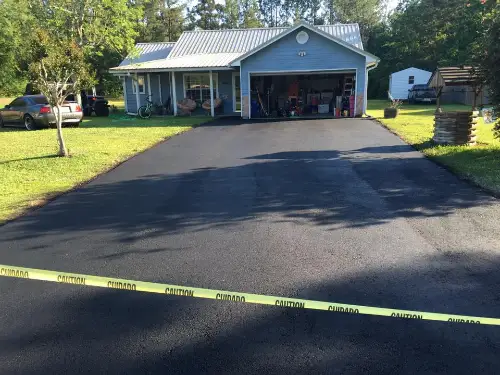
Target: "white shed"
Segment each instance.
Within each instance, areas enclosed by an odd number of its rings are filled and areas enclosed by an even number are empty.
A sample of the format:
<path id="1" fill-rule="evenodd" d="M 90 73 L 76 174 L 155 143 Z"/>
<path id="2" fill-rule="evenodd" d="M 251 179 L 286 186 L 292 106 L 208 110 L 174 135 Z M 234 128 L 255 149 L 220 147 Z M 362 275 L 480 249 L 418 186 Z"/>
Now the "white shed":
<path id="1" fill-rule="evenodd" d="M 416 84 L 427 84 L 431 76 L 431 72 L 416 68 L 412 67 L 400 71 L 392 73 L 389 78 L 389 91 L 391 96 L 395 99 L 404 100 L 408 99 L 408 91 Z"/>

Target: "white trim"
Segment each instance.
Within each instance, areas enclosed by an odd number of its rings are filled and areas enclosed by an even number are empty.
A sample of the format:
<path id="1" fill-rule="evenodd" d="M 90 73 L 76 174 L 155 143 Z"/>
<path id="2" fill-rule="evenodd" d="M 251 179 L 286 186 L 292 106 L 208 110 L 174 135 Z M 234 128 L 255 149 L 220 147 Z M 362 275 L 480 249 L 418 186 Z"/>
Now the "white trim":
<path id="1" fill-rule="evenodd" d="M 223 66 L 221 67 L 208 67 L 190 68 L 190 67 L 162 69 L 163 68 L 142 69 L 138 68 L 138 69 L 129 68 L 131 69 L 109 70 L 107 71 L 111 74 L 115 74 L 120 75 L 120 74 L 141 73 L 147 73 L 170 72 L 207 72 L 208 69 L 212 69 L 214 71 L 234 71 L 234 68 L 231 66 Z M 238 64 L 234 66 L 239 66 Z"/>
<path id="2" fill-rule="evenodd" d="M 233 72 L 232 75 L 232 95 L 233 101 L 232 99 L 233 105 L 233 112 L 240 112 L 242 111 L 241 105 L 242 107 L 241 90 L 241 73 L 239 72 Z M 236 108 L 236 89 L 235 91 L 236 76 L 239 76 L 240 86 L 240 110 L 238 111 Z"/>
<path id="3" fill-rule="evenodd" d="M 173 98 L 172 103 L 174 112 L 174 116 L 177 116 L 177 105 L 176 90 L 176 86 L 175 73 L 173 73 L 172 75 L 171 73 L 172 83 L 172 88 Z"/>
<path id="4" fill-rule="evenodd" d="M 356 116 L 357 106 L 357 95 L 358 77 L 358 69 L 356 68 L 355 78 L 354 93 L 354 98 L 355 96 L 354 103 L 354 109 L 352 115 L 351 113 L 351 117 L 355 118 L 354 117 Z"/>
<path id="5" fill-rule="evenodd" d="M 136 86 L 135 92 L 136 98 L 137 114 L 140 106 L 140 96 L 139 91 L 138 76 L 136 72 L 135 77 L 135 88 Z M 134 80 L 133 83 L 134 85 Z"/>
<path id="6" fill-rule="evenodd" d="M 143 81 L 142 90 L 143 91 L 139 90 L 139 94 L 145 94 L 146 87 L 146 83 L 144 74 L 140 74 L 136 72 L 135 74 L 134 72 L 135 78 L 136 76 L 135 80 L 137 84 L 138 85 L 133 85 L 133 94 L 136 94 L 136 88 L 140 87 L 139 86 L 138 82 L 139 78 L 139 76 L 142 80 Z"/>
<path id="7" fill-rule="evenodd" d="M 161 80 L 161 76 L 162 75 L 158 74 L 159 96 L 160 104 L 163 105 L 162 91 Z"/>
<path id="8" fill-rule="evenodd" d="M 248 72 L 248 119 L 251 119 L 251 74 L 252 73 Z"/>
<path id="9" fill-rule="evenodd" d="M 365 91 L 364 113 L 363 114 L 367 115 L 367 109 L 368 101 L 367 97 L 368 81 L 368 72 L 373 69 L 375 69 L 378 65 L 378 63 L 374 65 L 376 66 L 371 67 L 367 67 L 365 71 L 365 78 L 366 82 Z M 392 76 L 391 74 L 390 79 L 391 81 Z"/>
<path id="10" fill-rule="evenodd" d="M 151 84 L 150 75 L 148 72 L 147 77 L 148 93 L 149 98 L 150 100 L 152 99 Z"/>
<path id="11" fill-rule="evenodd" d="M 122 78 L 123 90 L 124 100 L 125 112 L 128 113 L 128 101 L 126 85 L 126 78 L 124 77 Z"/>
<path id="12" fill-rule="evenodd" d="M 302 75 L 306 74 L 309 75 L 328 74 L 339 73 L 354 73 L 357 68 L 353 68 L 349 69 L 345 68 L 333 69 L 309 70 L 287 70 L 265 71 L 253 71 L 248 73 L 255 75 L 264 76 L 287 75 L 295 75 L 293 74 Z"/>
<path id="13" fill-rule="evenodd" d="M 210 92 L 210 101 L 211 116 L 214 117 L 215 117 L 214 99 L 213 90 L 213 75 L 212 71 L 209 71 L 209 75 L 210 85 L 209 84 Z"/>
<path id="14" fill-rule="evenodd" d="M 210 76 L 210 72 L 206 73 L 197 73 L 185 72 L 182 77 L 183 79 L 183 93 L 185 98 L 187 97 L 186 94 L 185 76 L 188 75 L 199 75 L 204 74 Z M 216 83 L 216 97 L 219 97 L 219 85 L 218 74 L 216 73 L 212 76 L 214 76 Z"/>
<path id="15" fill-rule="evenodd" d="M 302 27 L 303 27 L 324 37 L 350 50 L 366 57 L 372 57 L 375 61 L 379 61 L 380 59 L 374 55 L 369 53 L 350 44 L 309 24 L 309 23 L 302 21 L 301 22 L 277 35 L 264 43 L 261 44 L 239 57 L 230 62 L 229 65 L 233 67 L 236 62 L 240 62 L 263 49 L 279 40 L 295 31 Z"/>

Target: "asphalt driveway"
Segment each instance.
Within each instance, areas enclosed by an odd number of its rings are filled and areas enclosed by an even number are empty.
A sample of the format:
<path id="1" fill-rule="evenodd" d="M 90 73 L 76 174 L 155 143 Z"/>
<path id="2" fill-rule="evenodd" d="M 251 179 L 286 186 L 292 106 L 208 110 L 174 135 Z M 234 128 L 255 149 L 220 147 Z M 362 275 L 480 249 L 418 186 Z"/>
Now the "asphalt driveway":
<path id="1" fill-rule="evenodd" d="M 463 182 L 426 159 L 372 121 L 347 119 L 236 124 L 226 121 L 199 128 L 176 137 L 127 162 L 83 188 L 56 199 L 42 209 L 0 228 L 0 263 L 14 265 L 193 286 L 357 304 L 481 316 L 499 317 L 500 206 L 497 200 Z M 97 289 L 49 283 L 0 278 L 0 374 L 102 373 L 111 374 L 163 373 L 167 374 L 298 373 L 426 373 L 499 373 L 500 328 L 309 311 Z"/>

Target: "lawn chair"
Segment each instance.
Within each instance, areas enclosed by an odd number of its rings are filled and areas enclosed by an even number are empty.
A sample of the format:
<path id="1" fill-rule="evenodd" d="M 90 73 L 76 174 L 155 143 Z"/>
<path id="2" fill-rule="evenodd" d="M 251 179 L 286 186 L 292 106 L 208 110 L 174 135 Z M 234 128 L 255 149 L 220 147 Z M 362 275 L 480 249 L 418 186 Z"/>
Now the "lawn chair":
<path id="1" fill-rule="evenodd" d="M 194 100 L 187 98 L 185 98 L 178 102 L 177 101 L 177 106 L 180 112 L 180 115 L 191 115 L 191 113 L 195 110 L 196 106 L 196 102 Z"/>
<path id="2" fill-rule="evenodd" d="M 204 102 L 203 101 L 202 108 L 207 112 L 207 116 L 211 114 L 211 103 L 210 99 L 209 99 Z M 215 113 L 218 112 L 218 108 L 220 108 L 223 102 L 221 98 L 216 98 L 214 101 L 214 111 Z"/>

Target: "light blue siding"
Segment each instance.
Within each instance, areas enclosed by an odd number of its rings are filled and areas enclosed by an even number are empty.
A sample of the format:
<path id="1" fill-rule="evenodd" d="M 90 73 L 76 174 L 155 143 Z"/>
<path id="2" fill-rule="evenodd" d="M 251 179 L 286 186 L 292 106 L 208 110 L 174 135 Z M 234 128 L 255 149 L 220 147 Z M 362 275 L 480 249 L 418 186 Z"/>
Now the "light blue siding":
<path id="1" fill-rule="evenodd" d="M 171 86 L 168 72 L 164 73 L 150 73 L 151 91 L 152 99 L 153 103 L 160 104 L 160 95 L 159 91 L 160 85 L 158 80 L 158 76 L 162 77 L 161 78 L 161 92 L 162 90 L 161 104 L 165 104 L 165 103 L 170 95 L 170 86 Z M 133 87 L 132 89 L 133 82 L 132 77 L 126 77 L 125 81 L 126 85 L 127 94 L 126 98 L 129 112 L 136 112 L 138 107 L 136 101 L 136 96 L 133 92 Z M 149 95 L 148 86 L 147 74 L 144 74 L 145 82 L 145 93 L 139 95 L 140 102 L 139 106 L 145 104 L 147 95 Z"/>
<path id="2" fill-rule="evenodd" d="M 248 98 L 249 92 L 249 73 L 268 72 L 283 72 L 280 74 L 287 74 L 287 71 L 304 71 L 304 72 L 316 70 L 352 70 L 357 69 L 356 93 L 359 101 L 363 97 L 364 91 L 366 59 L 365 57 L 322 36 L 306 29 L 305 30 L 309 35 L 309 41 L 305 44 L 299 44 L 296 40 L 296 34 L 305 28 L 301 28 L 279 40 L 241 62 L 241 83 L 242 95 Z M 305 56 L 299 56 L 299 52 L 305 52 Z M 359 109 L 360 104 L 356 105 Z"/>
<path id="3" fill-rule="evenodd" d="M 133 82 L 132 78 L 127 76 L 125 80 L 126 86 L 126 91 L 127 93 L 126 98 L 127 104 L 127 108 L 129 112 L 136 112 L 137 110 L 136 96 L 133 93 Z"/>
<path id="4" fill-rule="evenodd" d="M 219 97 L 225 98 L 223 102 L 224 108 L 224 113 L 231 113 L 233 110 L 233 100 L 232 75 L 232 71 L 219 71 L 218 74 L 218 83 Z"/>

